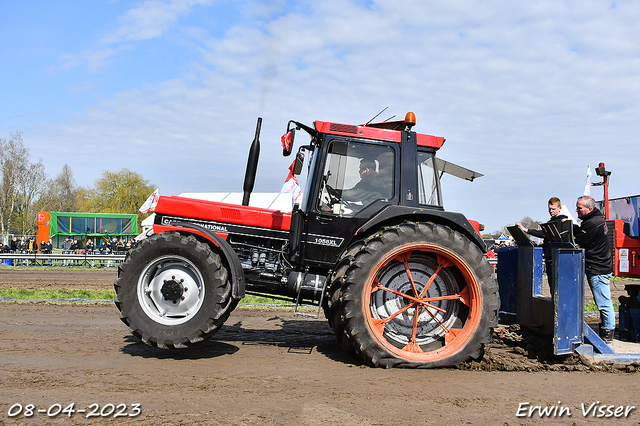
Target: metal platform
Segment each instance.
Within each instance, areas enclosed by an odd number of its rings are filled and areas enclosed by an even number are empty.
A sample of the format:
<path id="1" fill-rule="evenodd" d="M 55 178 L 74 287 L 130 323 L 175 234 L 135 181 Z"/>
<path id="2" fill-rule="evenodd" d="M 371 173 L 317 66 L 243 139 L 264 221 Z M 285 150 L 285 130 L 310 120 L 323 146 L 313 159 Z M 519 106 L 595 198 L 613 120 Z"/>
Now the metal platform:
<path id="1" fill-rule="evenodd" d="M 516 239 L 518 247 L 501 248 L 498 252 L 497 272 L 501 302 L 500 314 L 513 319 L 523 327 L 540 334 L 553 336 L 554 354 L 561 355 L 574 352 L 586 357 L 594 362 L 609 361 L 623 363 L 631 363 L 640 361 L 640 344 L 616 340 L 608 346 L 584 320 L 584 252 L 568 242 L 559 242 L 552 244 L 554 292 L 551 298 L 542 296 L 542 249 L 533 246 L 527 236 L 516 227 L 508 229 Z"/>

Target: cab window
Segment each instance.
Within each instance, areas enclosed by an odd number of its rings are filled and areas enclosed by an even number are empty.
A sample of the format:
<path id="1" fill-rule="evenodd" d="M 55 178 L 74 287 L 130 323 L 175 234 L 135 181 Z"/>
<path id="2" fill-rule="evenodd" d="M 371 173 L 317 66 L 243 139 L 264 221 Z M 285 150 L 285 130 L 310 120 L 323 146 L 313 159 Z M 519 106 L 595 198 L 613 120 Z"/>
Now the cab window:
<path id="1" fill-rule="evenodd" d="M 441 206 L 440 194 L 438 190 L 437 169 L 435 166 L 435 156 L 431 153 L 418 151 L 418 171 L 419 199 L 418 197 L 419 204 L 424 205 Z"/>
<path id="2" fill-rule="evenodd" d="M 325 213 L 346 216 L 351 216 L 377 200 L 387 200 L 394 197 L 394 179 L 395 153 L 391 147 L 383 145 L 369 144 L 340 140 L 334 140 L 330 144 L 323 174 L 321 191 L 317 206 L 319 210 Z"/>

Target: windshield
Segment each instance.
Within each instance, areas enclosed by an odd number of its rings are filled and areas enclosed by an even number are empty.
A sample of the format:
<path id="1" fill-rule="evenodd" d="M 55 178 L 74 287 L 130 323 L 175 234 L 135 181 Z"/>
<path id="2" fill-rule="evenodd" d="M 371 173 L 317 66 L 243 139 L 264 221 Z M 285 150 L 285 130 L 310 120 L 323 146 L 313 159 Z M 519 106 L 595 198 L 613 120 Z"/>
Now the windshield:
<path id="1" fill-rule="evenodd" d="M 389 146 L 340 140 L 334 140 L 330 143 L 322 179 L 322 186 L 317 204 L 317 209 L 325 213 L 346 216 L 352 216 L 375 201 L 391 199 L 394 195 L 394 176 L 395 154 L 393 149 Z"/>

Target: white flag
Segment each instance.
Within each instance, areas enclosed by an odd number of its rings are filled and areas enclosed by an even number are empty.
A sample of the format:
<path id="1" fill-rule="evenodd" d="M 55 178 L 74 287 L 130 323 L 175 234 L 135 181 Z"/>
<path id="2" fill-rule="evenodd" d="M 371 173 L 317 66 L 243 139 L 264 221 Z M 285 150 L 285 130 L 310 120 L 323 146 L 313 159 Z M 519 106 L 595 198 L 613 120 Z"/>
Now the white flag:
<path id="1" fill-rule="evenodd" d="M 293 172 L 295 165 L 295 159 L 289 167 L 289 173 L 281 189 L 281 193 L 290 193 L 294 204 L 299 204 L 302 198 L 302 194 L 300 186 Z"/>
<path id="2" fill-rule="evenodd" d="M 144 203 L 139 209 L 140 212 L 144 214 L 154 210 L 157 205 L 159 197 L 159 194 L 158 187 L 147 199 Z"/>
<path id="3" fill-rule="evenodd" d="M 582 195 L 590 195 L 591 181 L 591 173 L 590 166 L 589 164 L 587 168 L 586 181 L 584 190 L 584 194 Z"/>
<path id="4" fill-rule="evenodd" d="M 301 200 L 302 196 L 301 189 L 298 182 L 296 178 L 292 176 L 287 179 L 283 185 L 281 189 L 281 193 L 290 193 L 292 197 L 294 204 L 298 203 L 299 204 Z"/>

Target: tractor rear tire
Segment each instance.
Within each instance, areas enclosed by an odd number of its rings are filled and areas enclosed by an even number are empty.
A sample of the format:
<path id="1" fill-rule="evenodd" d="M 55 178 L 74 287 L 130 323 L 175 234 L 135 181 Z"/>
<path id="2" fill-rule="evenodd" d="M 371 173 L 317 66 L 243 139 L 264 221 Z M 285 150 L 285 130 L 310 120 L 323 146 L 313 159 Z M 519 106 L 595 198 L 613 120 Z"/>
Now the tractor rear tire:
<path id="1" fill-rule="evenodd" d="M 220 255 L 212 251 L 208 245 L 198 242 L 194 236 L 187 236 L 172 232 L 155 234 L 142 241 L 130 251 L 118 271 L 118 278 L 114 284 L 116 294 L 115 303 L 120 311 L 120 318 L 129 328 L 132 334 L 140 339 L 146 344 L 165 349 L 184 348 L 209 338 L 222 326 L 238 302 L 231 297 L 231 286 L 228 273 L 221 260 Z"/>
<path id="2" fill-rule="evenodd" d="M 331 323 L 343 346 L 347 345 L 370 366 L 387 367 L 428 368 L 457 365 L 466 360 L 482 356 L 485 344 L 489 343 L 496 325 L 499 305 L 498 286 L 491 267 L 480 249 L 471 241 L 460 233 L 445 226 L 432 223 L 405 222 L 399 225 L 386 227 L 359 244 L 358 253 L 345 255 L 341 261 L 349 264 L 342 276 L 334 275 L 331 288 Z"/>

